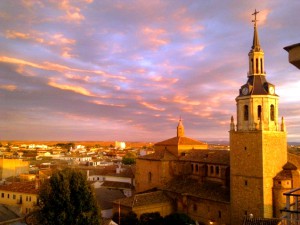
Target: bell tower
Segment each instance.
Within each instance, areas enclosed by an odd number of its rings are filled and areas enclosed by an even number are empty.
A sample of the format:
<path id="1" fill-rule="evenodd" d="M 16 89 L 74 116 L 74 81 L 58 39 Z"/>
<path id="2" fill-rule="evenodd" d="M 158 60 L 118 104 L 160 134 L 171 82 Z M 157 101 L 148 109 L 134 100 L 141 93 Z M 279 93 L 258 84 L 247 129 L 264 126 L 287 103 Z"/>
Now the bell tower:
<path id="1" fill-rule="evenodd" d="M 249 64 L 249 70 L 247 76 L 247 81 L 239 90 L 239 94 L 236 98 L 237 114 L 236 125 L 232 116 L 231 120 L 230 127 L 230 162 L 231 208 L 231 224 L 242 224 L 243 217 L 252 214 L 256 217 L 265 218 L 271 218 L 275 216 L 273 213 L 273 206 L 272 191 L 273 179 L 287 161 L 287 144 L 284 120 L 282 119 L 281 124 L 278 124 L 278 96 L 275 92 L 275 86 L 266 80 L 266 73 L 264 67 L 264 53 L 260 45 L 257 26 L 257 14 L 260 12 L 256 11 L 252 14 L 254 17 L 254 27 L 253 44 L 248 54 Z"/>

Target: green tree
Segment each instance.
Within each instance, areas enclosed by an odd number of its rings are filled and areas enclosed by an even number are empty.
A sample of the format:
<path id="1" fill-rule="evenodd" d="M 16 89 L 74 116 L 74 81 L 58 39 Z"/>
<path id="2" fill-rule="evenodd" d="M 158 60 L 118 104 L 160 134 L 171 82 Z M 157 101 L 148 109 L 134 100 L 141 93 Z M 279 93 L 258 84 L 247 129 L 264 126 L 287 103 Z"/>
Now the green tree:
<path id="1" fill-rule="evenodd" d="M 130 165 L 135 164 L 136 154 L 131 152 L 128 152 L 122 159 L 122 163 L 126 165 Z"/>
<path id="2" fill-rule="evenodd" d="M 64 225 L 68 224 L 77 225 L 97 225 L 101 224 L 100 213 L 95 197 L 94 193 L 91 187 L 88 183 L 85 175 L 79 171 L 72 169 L 63 169 L 65 170 L 58 171 L 54 173 L 48 182 L 44 182 L 40 189 L 39 197 L 40 201 L 40 209 L 38 213 L 36 213 L 39 224 L 48 225 Z"/>
<path id="3" fill-rule="evenodd" d="M 186 225 L 195 224 L 195 223 L 190 217 L 185 214 L 181 213 L 173 213 L 169 215 L 167 215 L 164 219 L 164 225 L 175 225 L 173 224 L 180 225 Z"/>
<path id="4" fill-rule="evenodd" d="M 140 216 L 140 225 L 162 225 L 164 221 L 163 217 L 161 216 L 159 212 L 154 212 L 152 213 L 145 213 Z M 178 223 L 173 223 L 176 224 Z"/>

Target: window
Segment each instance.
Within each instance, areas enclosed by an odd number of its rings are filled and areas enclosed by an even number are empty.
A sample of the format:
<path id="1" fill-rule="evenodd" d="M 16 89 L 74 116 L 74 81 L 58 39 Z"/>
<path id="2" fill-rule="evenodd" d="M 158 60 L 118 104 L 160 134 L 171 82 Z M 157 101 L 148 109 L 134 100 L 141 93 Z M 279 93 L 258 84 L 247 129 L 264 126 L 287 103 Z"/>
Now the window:
<path id="1" fill-rule="evenodd" d="M 245 185 L 246 187 L 248 185 L 248 181 L 246 179 L 244 183 Z"/>
<path id="2" fill-rule="evenodd" d="M 16 199 L 16 195 L 14 193 L 13 198 L 14 199 Z"/>
<path id="3" fill-rule="evenodd" d="M 7 198 L 10 198 L 10 194 L 7 194 Z"/>
<path id="4" fill-rule="evenodd" d="M 221 218 L 221 211 L 218 211 L 219 218 Z"/>
<path id="5" fill-rule="evenodd" d="M 256 57 L 256 73 L 258 73 L 258 59 Z"/>
<path id="6" fill-rule="evenodd" d="M 261 113 L 262 113 L 261 109 L 261 105 L 258 105 L 257 110 L 258 119 L 261 120 Z"/>
<path id="7" fill-rule="evenodd" d="M 263 63 L 261 58 L 260 61 L 261 73 L 263 73 Z"/>
<path id="8" fill-rule="evenodd" d="M 251 65 L 252 73 L 254 73 L 254 69 L 253 58 L 251 60 Z"/>
<path id="9" fill-rule="evenodd" d="M 197 204 L 193 204 L 193 211 L 196 212 L 197 210 Z"/>
<path id="10" fill-rule="evenodd" d="M 247 121 L 248 121 L 248 105 L 244 105 L 244 120 Z"/>
<path id="11" fill-rule="evenodd" d="M 271 121 L 274 121 L 274 116 L 275 118 L 274 113 L 274 106 L 273 103 L 270 107 L 270 117 Z"/>
<path id="12" fill-rule="evenodd" d="M 216 166 L 216 174 L 219 175 L 220 171 L 219 170 L 219 166 Z"/>
<path id="13" fill-rule="evenodd" d="M 191 169 L 193 173 L 194 171 L 194 164 L 191 164 Z"/>
<path id="14" fill-rule="evenodd" d="M 1 197 L 4 198 L 4 193 L 3 194 L 2 192 Z"/>
<path id="15" fill-rule="evenodd" d="M 214 172 L 214 167 L 212 166 L 210 166 L 210 173 L 213 174 Z"/>
<path id="16" fill-rule="evenodd" d="M 148 174 L 148 182 L 150 183 L 152 180 L 152 173 L 150 171 Z"/>
<path id="17" fill-rule="evenodd" d="M 198 169 L 198 164 L 196 164 L 196 172 L 198 172 L 199 168 Z"/>

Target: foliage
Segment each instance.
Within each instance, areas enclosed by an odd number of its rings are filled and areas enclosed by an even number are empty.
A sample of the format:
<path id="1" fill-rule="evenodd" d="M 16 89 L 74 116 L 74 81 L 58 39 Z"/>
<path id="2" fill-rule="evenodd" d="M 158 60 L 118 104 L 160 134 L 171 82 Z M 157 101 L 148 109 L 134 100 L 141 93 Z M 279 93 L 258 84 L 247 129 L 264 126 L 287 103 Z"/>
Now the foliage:
<path id="1" fill-rule="evenodd" d="M 128 152 L 122 159 L 122 163 L 126 165 L 130 165 L 135 164 L 136 154 L 131 152 Z"/>
<path id="2" fill-rule="evenodd" d="M 134 212 L 130 211 L 129 213 L 125 214 L 121 213 L 120 216 L 120 224 L 125 225 L 138 225 L 139 223 L 139 221 L 136 214 Z M 113 221 L 119 224 L 119 213 L 114 213 L 113 217 L 112 218 Z"/>
<path id="3" fill-rule="evenodd" d="M 164 225 L 174 225 L 174 224 L 178 225 L 195 224 L 195 223 L 190 217 L 185 214 L 181 213 L 173 213 L 169 215 L 167 215 L 164 219 Z"/>
<path id="4" fill-rule="evenodd" d="M 152 213 L 145 213 L 140 216 L 140 225 L 162 225 L 164 221 L 163 217 L 161 216 L 159 212 L 154 212 Z M 175 222 L 174 224 L 176 224 Z"/>
<path id="5" fill-rule="evenodd" d="M 44 182 L 40 189 L 39 197 L 40 201 L 40 209 L 38 215 L 39 224 L 50 225 L 63 225 L 67 224 L 78 225 L 83 225 L 87 224 L 92 225 L 97 225 L 101 224 L 99 211 L 93 190 L 87 181 L 86 176 L 82 173 L 73 169 L 63 169 L 65 170 L 58 171 L 54 173 L 48 182 Z"/>

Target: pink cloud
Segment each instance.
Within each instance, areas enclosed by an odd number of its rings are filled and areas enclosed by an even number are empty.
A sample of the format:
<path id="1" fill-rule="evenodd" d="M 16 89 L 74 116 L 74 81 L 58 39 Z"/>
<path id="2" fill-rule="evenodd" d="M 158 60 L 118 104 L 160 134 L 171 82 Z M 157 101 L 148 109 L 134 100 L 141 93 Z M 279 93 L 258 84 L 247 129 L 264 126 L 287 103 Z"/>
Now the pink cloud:
<path id="1" fill-rule="evenodd" d="M 147 108 L 157 111 L 165 111 L 165 108 L 160 108 L 152 104 L 145 102 L 141 102 L 139 103 Z"/>
<path id="2" fill-rule="evenodd" d="M 76 86 L 68 84 L 61 84 L 57 83 L 54 79 L 50 79 L 50 82 L 49 80 L 48 85 L 59 89 L 64 90 L 70 91 L 81 94 L 87 96 L 96 96 L 93 94 L 88 90 L 82 87 L 78 86 Z"/>
<path id="3" fill-rule="evenodd" d="M 17 87 L 16 85 L 0 85 L 0 89 L 1 89 L 9 91 L 14 91 L 18 88 Z"/>

